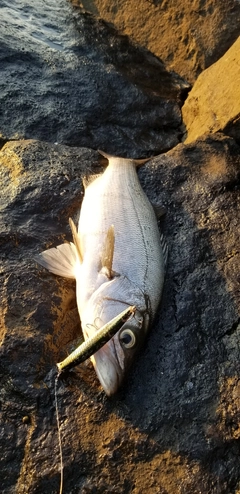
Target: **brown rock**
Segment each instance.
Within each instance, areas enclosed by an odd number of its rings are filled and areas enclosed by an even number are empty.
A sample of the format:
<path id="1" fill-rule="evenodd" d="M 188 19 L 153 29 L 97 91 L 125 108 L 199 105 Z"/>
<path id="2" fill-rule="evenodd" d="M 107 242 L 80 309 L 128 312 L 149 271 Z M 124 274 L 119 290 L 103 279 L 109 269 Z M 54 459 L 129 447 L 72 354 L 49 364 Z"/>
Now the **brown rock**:
<path id="1" fill-rule="evenodd" d="M 133 367 L 119 393 L 108 400 L 100 387 L 92 366 L 80 365 L 58 383 L 58 402 L 64 462 L 64 494 L 90 494 L 94 493 L 137 494 L 144 492 L 152 494 L 222 494 L 238 492 L 240 479 L 239 468 L 240 443 L 239 376 L 240 371 L 239 318 L 240 295 L 239 290 L 239 174 L 240 148 L 232 138 L 216 133 L 188 145 L 180 144 L 175 149 L 152 160 L 139 170 L 140 180 L 149 198 L 166 206 L 168 210 L 161 226 L 169 247 L 169 260 L 161 307 L 145 347 Z M 78 213 L 82 195 L 81 175 L 97 172 L 97 154 L 88 149 L 69 147 L 31 140 L 7 143 L 0 152 L 0 167 L 2 190 L 0 197 L 1 290 L 0 295 L 1 325 L 0 369 L 1 467 L 1 494 L 59 494 L 59 450 L 55 408 L 54 383 L 55 362 L 67 354 L 67 345 L 80 331 L 73 282 L 50 274 L 34 262 L 34 255 L 43 249 L 71 239 L 67 218 Z"/>
<path id="2" fill-rule="evenodd" d="M 233 45 L 221 59 L 209 68 L 204 71 L 199 77 L 189 95 L 182 109 L 183 119 L 187 129 L 188 134 L 185 143 L 192 142 L 204 133 L 211 132 L 223 131 L 232 136 L 237 140 L 240 140 L 240 36 Z"/>
<path id="3" fill-rule="evenodd" d="M 79 6 L 99 16 L 116 27 L 119 31 L 127 35 L 140 45 L 145 47 L 162 59 L 168 69 L 178 73 L 193 84 L 199 74 L 223 55 L 236 39 L 239 34 L 240 14 L 240 3 L 236 0 L 230 0 L 226 2 L 215 0 L 183 0 L 138 0 L 137 2 L 104 0 L 72 0 L 73 4 Z"/>

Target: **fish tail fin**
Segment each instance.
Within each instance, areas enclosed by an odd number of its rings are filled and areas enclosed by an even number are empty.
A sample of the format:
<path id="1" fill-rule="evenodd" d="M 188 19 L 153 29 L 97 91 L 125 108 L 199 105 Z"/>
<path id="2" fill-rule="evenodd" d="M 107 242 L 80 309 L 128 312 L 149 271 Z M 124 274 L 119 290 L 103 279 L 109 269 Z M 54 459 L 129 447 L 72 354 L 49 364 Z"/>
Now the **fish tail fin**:
<path id="1" fill-rule="evenodd" d="M 149 160 L 153 158 L 152 157 L 141 159 L 121 158 L 122 159 L 125 159 L 134 163 L 136 167 L 140 166 L 144 164 L 149 161 Z M 116 156 L 110 155 L 101 150 L 98 150 L 99 155 L 100 154 L 109 161 L 113 158 L 120 158 Z"/>
<path id="2" fill-rule="evenodd" d="M 53 273 L 60 276 L 68 278 L 76 278 L 75 270 L 77 261 L 77 253 L 75 245 L 71 242 L 72 243 L 65 243 L 60 245 L 55 248 L 48 249 L 34 257 L 34 260 L 39 264 Z"/>

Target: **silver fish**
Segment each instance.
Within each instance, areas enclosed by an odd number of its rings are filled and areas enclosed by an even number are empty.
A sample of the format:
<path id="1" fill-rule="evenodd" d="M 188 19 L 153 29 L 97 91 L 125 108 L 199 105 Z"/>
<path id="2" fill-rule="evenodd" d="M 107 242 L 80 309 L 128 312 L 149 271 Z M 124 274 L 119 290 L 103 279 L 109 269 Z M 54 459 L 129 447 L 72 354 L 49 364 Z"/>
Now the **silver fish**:
<path id="1" fill-rule="evenodd" d="M 159 305 L 163 286 L 165 267 L 165 249 L 159 231 L 156 216 L 152 206 L 142 189 L 136 171 L 136 166 L 148 160 L 136 160 L 110 156 L 100 152 L 107 158 L 109 163 L 105 171 L 86 186 L 79 219 L 78 231 L 70 219 L 74 243 L 60 245 L 56 248 L 49 249 L 40 254 L 36 260 L 50 271 L 59 275 L 76 279 L 77 303 L 84 336 L 87 340 L 100 328 L 118 315 L 128 306 L 136 306 L 134 318 L 126 322 L 116 335 L 92 356 L 91 359 L 101 384 L 107 395 L 112 395 L 117 391 L 135 355 L 142 344 Z"/>

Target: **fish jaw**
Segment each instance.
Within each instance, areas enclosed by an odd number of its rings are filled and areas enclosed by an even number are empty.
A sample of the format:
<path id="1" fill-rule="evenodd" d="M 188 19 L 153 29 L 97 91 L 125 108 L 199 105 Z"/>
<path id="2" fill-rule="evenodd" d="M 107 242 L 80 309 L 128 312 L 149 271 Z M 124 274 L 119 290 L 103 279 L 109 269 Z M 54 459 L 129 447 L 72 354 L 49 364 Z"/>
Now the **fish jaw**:
<path id="1" fill-rule="evenodd" d="M 127 372 L 144 341 L 146 336 L 149 324 L 149 316 L 144 307 L 143 312 L 136 310 L 133 316 L 127 320 L 113 338 L 110 340 L 91 357 L 91 360 L 99 380 L 106 394 L 110 396 L 117 392 L 125 377 Z M 86 339 L 90 337 L 97 332 L 103 324 L 110 321 L 125 308 L 127 304 L 114 301 L 101 299 L 101 302 L 94 304 L 95 311 L 93 324 L 88 324 L 82 329 Z M 134 344 L 131 346 L 125 344 L 124 335 L 128 338 L 132 336 Z M 101 317 L 96 317 L 96 307 L 101 307 Z"/>
<path id="2" fill-rule="evenodd" d="M 123 370 L 119 364 L 115 349 L 114 338 L 113 338 L 91 357 L 91 360 L 100 383 L 105 392 L 107 396 L 111 396 L 117 392 L 123 380 L 124 374 Z"/>
<path id="3" fill-rule="evenodd" d="M 144 316 L 138 311 L 136 311 L 134 317 L 125 322 L 122 327 L 115 336 L 91 357 L 92 362 L 99 380 L 106 394 L 110 396 L 117 392 L 125 377 L 135 357 L 142 345 L 145 339 L 149 324 L 149 318 L 147 312 Z M 133 345 L 129 347 L 124 344 L 124 335 L 133 335 Z"/>

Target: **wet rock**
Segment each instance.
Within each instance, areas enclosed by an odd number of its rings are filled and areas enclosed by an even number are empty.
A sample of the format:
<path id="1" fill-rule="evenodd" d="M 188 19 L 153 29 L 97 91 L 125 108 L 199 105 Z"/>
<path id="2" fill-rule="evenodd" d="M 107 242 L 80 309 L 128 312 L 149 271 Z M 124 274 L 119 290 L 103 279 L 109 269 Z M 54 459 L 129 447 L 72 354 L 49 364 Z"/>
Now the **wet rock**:
<path id="1" fill-rule="evenodd" d="M 3 0 L 3 16 L 0 32 L 0 62 L 1 66 L 0 115 L 0 135 L 2 144 L 8 140 L 31 138 L 71 145 L 105 149 L 110 153 L 130 155 L 149 155 L 169 149 L 178 143 L 181 137 L 181 114 L 180 109 L 182 96 L 190 86 L 178 76 L 172 75 L 165 70 L 163 63 L 147 51 L 133 46 L 126 36 L 122 38 L 110 27 L 88 15 L 77 12 L 70 4 L 63 0 L 57 2 L 41 0 L 37 2 L 14 0 L 10 5 Z"/>
<path id="2" fill-rule="evenodd" d="M 204 133 L 222 131 L 233 137 L 240 143 L 240 37 L 221 59 L 201 74 L 195 84 L 188 96 L 182 109 L 183 118 L 187 131 L 186 143 L 192 142 Z"/>
<path id="3" fill-rule="evenodd" d="M 168 211 L 160 226 L 169 244 L 169 260 L 162 303 L 146 344 L 119 393 L 110 399 L 103 394 L 91 364 L 81 365 L 57 383 L 64 465 L 64 492 L 167 493 L 209 493 L 224 494 L 237 491 L 240 485 L 239 464 L 239 330 L 239 172 L 240 148 L 233 139 L 222 134 L 204 136 L 190 145 L 180 144 L 173 150 L 152 160 L 139 171 L 141 183 L 149 198 L 166 206 Z M 76 308 L 74 283 L 51 275 L 35 263 L 33 257 L 37 252 L 71 238 L 67 217 L 76 218 L 83 193 L 81 177 L 100 169 L 96 153 L 88 149 L 63 146 L 30 140 L 7 143 L 0 152 L 0 164 L 2 189 L 0 227 L 2 289 L 0 293 L 1 325 L 0 371 L 1 375 L 1 489 L 3 493 L 59 493 L 59 450 L 54 401 L 55 363 L 67 353 L 68 344 L 81 332 Z"/>
<path id="4" fill-rule="evenodd" d="M 109 0 L 70 0 L 73 4 L 102 18 L 116 27 L 119 32 L 126 34 L 138 44 L 145 47 L 164 61 L 168 69 L 176 72 L 189 81 L 193 83 L 201 72 L 219 59 L 229 48 L 239 36 L 240 10 L 239 0 L 229 0 L 223 3 L 216 0 L 183 0 L 138 0 L 138 4 L 124 0 L 120 2 Z"/>

